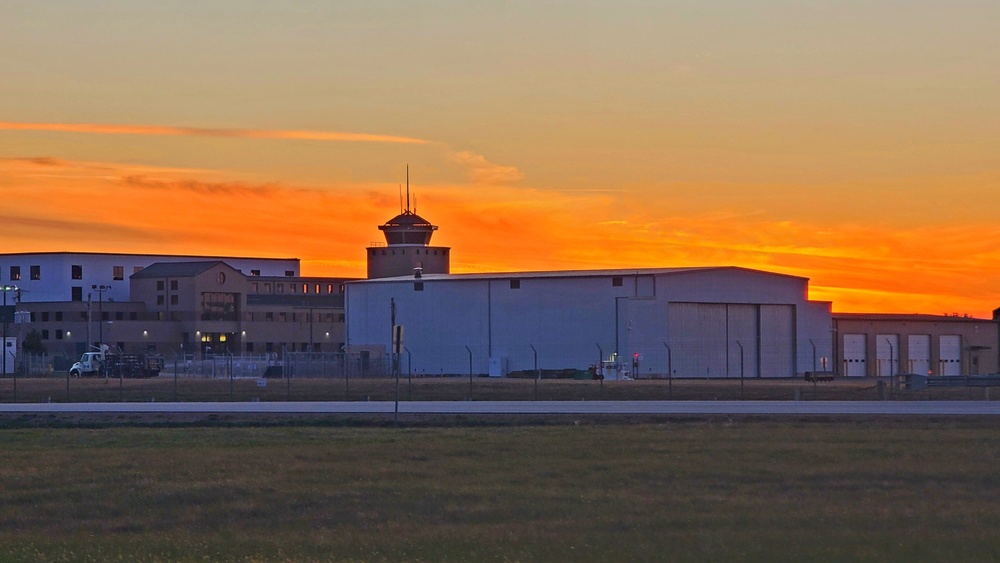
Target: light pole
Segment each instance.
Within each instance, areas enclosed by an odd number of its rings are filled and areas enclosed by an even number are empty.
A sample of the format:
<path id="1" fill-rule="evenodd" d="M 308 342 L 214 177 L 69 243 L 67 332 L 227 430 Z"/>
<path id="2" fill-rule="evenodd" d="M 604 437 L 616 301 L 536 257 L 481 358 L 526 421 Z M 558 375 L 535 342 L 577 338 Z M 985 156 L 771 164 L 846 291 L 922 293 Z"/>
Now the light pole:
<path id="1" fill-rule="evenodd" d="M 10 291 L 18 291 L 18 287 L 9 285 L 2 286 L 3 298 L 3 308 L 0 314 L 3 319 L 3 334 L 2 354 L 2 358 L 0 366 L 0 373 L 6 377 L 7 347 L 7 328 L 8 322 L 13 321 L 13 306 L 8 310 L 7 299 L 7 293 Z"/>
<path id="2" fill-rule="evenodd" d="M 100 285 L 94 284 L 91 289 L 99 294 L 99 341 L 98 348 L 100 351 L 100 346 L 103 345 L 103 293 L 111 288 L 109 285 Z"/>

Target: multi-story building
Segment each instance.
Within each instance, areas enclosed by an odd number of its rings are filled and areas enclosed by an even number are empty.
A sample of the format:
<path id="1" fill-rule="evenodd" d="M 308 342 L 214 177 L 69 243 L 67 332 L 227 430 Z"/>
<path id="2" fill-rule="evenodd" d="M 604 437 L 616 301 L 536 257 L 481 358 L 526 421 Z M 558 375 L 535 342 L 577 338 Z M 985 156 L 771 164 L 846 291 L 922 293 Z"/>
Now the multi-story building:
<path id="1" fill-rule="evenodd" d="M 80 253 L 0 254 L 0 268 L 14 279 L 4 279 L 11 317 L 4 325 L 4 333 L 22 341 L 29 331 L 35 331 L 50 354 L 75 357 L 99 342 L 127 351 L 152 351 L 192 354 L 229 353 L 281 353 L 285 351 L 333 352 L 342 350 L 344 321 L 343 284 L 347 278 L 302 277 L 297 259 L 238 258 Z"/>

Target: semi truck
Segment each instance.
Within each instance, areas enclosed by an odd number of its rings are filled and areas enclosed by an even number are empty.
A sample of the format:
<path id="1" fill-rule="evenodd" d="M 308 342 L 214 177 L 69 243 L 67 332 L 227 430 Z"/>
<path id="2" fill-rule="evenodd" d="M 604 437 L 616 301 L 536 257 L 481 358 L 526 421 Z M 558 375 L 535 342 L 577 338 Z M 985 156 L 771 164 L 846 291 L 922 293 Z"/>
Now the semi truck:
<path id="1" fill-rule="evenodd" d="M 100 345 L 97 351 L 84 353 L 79 361 L 70 366 L 69 374 L 73 377 L 83 377 L 94 376 L 135 378 L 152 377 L 158 376 L 164 365 L 164 360 L 162 356 L 155 354 L 140 354 L 110 353 L 108 345 Z"/>

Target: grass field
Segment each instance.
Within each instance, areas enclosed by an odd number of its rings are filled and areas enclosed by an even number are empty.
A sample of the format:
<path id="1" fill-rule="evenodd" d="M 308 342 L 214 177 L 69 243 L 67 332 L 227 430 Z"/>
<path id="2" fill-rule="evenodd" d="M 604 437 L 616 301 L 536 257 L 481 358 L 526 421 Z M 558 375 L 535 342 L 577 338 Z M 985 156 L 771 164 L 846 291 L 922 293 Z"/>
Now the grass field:
<path id="1" fill-rule="evenodd" d="M 8 428 L 0 432 L 0 561 L 306 561 L 311 560 L 398 561 L 641 561 L 645 560 L 844 561 L 979 561 L 1000 559 L 1000 503 L 1000 424 L 989 419 L 809 421 L 786 421 L 709 419 L 605 426 L 588 420 L 560 424 L 390 428 L 315 426 L 261 426 L 173 428 Z"/>
<path id="2" fill-rule="evenodd" d="M 936 400 L 951 399 L 964 400 L 988 398 L 988 388 L 939 388 L 913 392 L 883 388 L 881 395 L 876 380 L 865 378 L 840 380 L 815 384 L 798 379 L 747 379 L 742 385 L 739 379 L 695 379 L 616 381 L 543 380 L 537 383 L 533 380 L 497 378 L 454 378 L 401 378 L 399 389 L 400 400 L 595 400 L 792 400 L 798 397 L 802 400 Z M 63 377 L 0 379 L 0 402 L 37 402 L 264 401 L 338 401 L 393 400 L 396 396 L 395 380 L 389 379 L 343 379 L 301 378 L 264 380 L 187 377 L 175 379 L 168 375 L 147 379 L 68 378 Z"/>

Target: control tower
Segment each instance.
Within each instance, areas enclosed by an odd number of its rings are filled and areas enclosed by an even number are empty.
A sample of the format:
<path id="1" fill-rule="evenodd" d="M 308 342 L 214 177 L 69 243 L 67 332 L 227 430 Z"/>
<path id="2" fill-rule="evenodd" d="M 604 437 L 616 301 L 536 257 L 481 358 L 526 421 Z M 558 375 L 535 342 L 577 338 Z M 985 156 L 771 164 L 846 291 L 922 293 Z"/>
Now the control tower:
<path id="1" fill-rule="evenodd" d="M 406 208 L 403 212 L 378 227 L 384 234 L 386 243 L 372 243 L 367 250 L 367 271 L 368 279 L 429 274 L 450 274 L 450 248 L 429 246 L 433 233 L 438 227 L 431 224 L 410 209 L 409 181 L 407 168 Z"/>

